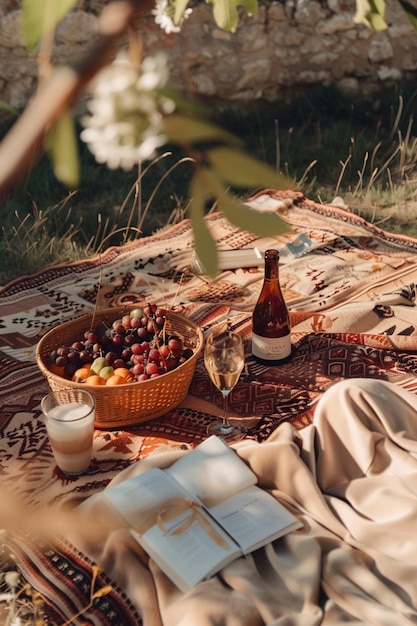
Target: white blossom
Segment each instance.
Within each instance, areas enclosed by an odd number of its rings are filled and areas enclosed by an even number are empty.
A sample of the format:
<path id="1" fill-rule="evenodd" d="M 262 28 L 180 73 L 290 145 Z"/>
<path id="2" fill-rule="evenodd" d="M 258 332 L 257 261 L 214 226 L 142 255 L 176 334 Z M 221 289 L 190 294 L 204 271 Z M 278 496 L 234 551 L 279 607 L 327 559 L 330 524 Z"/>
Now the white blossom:
<path id="1" fill-rule="evenodd" d="M 191 7 L 185 10 L 182 16 L 181 24 L 175 24 L 173 18 L 175 11 L 175 7 L 167 0 L 156 0 L 155 8 L 151 11 L 155 18 L 155 23 L 159 25 L 161 29 L 165 31 L 168 34 L 181 32 L 181 25 L 183 20 L 188 18 L 192 11 Z"/>
<path id="2" fill-rule="evenodd" d="M 158 53 L 155 55 L 144 59 L 142 63 L 142 70 L 139 79 L 139 84 L 140 88 L 148 90 L 156 89 L 158 87 L 163 87 L 167 82 L 169 77 L 169 73 L 166 54 Z"/>
<path id="3" fill-rule="evenodd" d="M 141 64 L 134 64 L 125 55 L 117 57 L 115 61 L 98 75 L 92 97 L 87 106 L 91 116 L 84 118 L 84 129 L 81 133 L 81 139 L 86 142 L 98 162 L 107 164 L 110 169 L 121 167 L 127 170 L 139 162 L 150 159 L 155 155 L 156 150 L 167 142 L 162 130 L 162 123 L 165 115 L 172 113 L 175 109 L 175 102 L 158 91 L 166 85 L 169 76 L 166 57 L 162 53 L 151 57 L 145 58 Z"/>

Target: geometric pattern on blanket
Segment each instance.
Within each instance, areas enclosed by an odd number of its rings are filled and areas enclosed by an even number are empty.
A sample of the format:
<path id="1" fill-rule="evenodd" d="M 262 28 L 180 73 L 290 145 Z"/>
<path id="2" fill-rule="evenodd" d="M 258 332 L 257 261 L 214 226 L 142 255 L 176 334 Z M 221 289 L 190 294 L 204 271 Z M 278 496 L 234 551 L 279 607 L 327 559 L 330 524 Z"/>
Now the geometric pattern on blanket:
<path id="1" fill-rule="evenodd" d="M 85 476 L 71 479 L 62 475 L 54 464 L 40 412 L 40 400 L 49 388 L 33 361 L 37 341 L 49 328 L 93 309 L 149 301 L 175 305 L 175 310 L 192 318 L 206 333 L 212 326 L 230 323 L 244 338 L 248 355 L 246 368 L 232 395 L 231 410 L 248 427 L 248 437 L 263 442 L 281 423 L 288 421 L 300 429 L 312 421 L 316 399 L 336 380 L 353 376 L 372 377 L 392 381 L 417 392 L 416 378 L 417 344 L 415 289 L 417 278 L 417 240 L 385 232 L 348 211 L 311 202 L 299 192 L 269 191 L 259 193 L 247 203 L 258 210 L 274 210 L 289 224 L 289 232 L 277 237 L 258 238 L 231 225 L 220 212 L 207 217 L 208 225 L 220 248 L 258 247 L 261 252 L 272 245 L 280 250 L 280 280 L 292 316 L 293 356 L 289 364 L 273 368 L 259 368 L 249 357 L 251 312 L 263 279 L 262 267 L 223 271 L 215 282 L 189 272 L 182 273 L 175 259 L 192 249 L 193 237 L 189 219 L 153 236 L 104 252 L 100 257 L 55 267 L 14 281 L 0 290 L 0 478 L 33 505 L 80 500 L 103 488 L 122 468 L 158 450 L 193 446 L 205 438 L 208 423 L 221 412 L 221 397 L 209 382 L 202 360 L 197 363 L 196 373 L 186 400 L 176 409 L 137 428 L 96 431 L 93 463 Z"/>
<path id="2" fill-rule="evenodd" d="M 264 190 L 247 202 L 258 210 L 275 210 L 290 226 L 287 234 L 259 239 L 232 226 L 220 212 L 207 217 L 207 223 L 218 245 L 225 249 L 251 247 L 280 249 L 280 281 L 291 313 L 293 353 L 290 363 L 269 369 L 257 366 L 249 356 L 251 312 L 263 280 L 263 267 L 223 271 L 214 283 L 183 268 L 179 261 L 194 243 L 189 219 L 153 236 L 104 252 L 100 257 L 54 267 L 12 282 L 0 290 L 0 481 L 31 506 L 52 505 L 74 505 L 104 488 L 121 470 L 155 452 L 193 447 L 206 436 L 206 428 L 215 415 L 221 415 L 221 396 L 210 384 L 201 358 L 188 394 L 182 405 L 160 417 L 136 428 L 95 431 L 93 460 L 87 473 L 79 477 L 65 477 L 55 466 L 41 415 L 40 400 L 49 388 L 33 360 L 37 342 L 50 327 L 79 316 L 95 307 L 103 308 L 150 301 L 170 305 L 199 324 L 205 333 L 213 326 L 230 324 L 243 335 L 248 355 L 244 372 L 232 394 L 232 413 L 247 426 L 249 438 L 262 442 L 284 421 L 300 429 L 311 423 L 318 398 L 335 381 L 356 376 L 388 380 L 417 393 L 417 319 L 415 303 L 417 276 L 417 239 L 385 232 L 348 211 L 310 201 L 298 192 Z M 66 557 L 76 568 L 78 556 L 67 549 Z M 117 610 L 124 611 L 122 599 Z M 44 557 L 32 554 L 35 561 Z"/>
<path id="3" fill-rule="evenodd" d="M 14 532 L 7 535 L 7 543 L 10 557 L 19 564 L 19 570 L 25 581 L 42 596 L 42 603 L 38 610 L 42 616 L 45 624 L 58 625 L 68 621 L 70 624 L 81 623 L 73 618 L 81 613 L 83 623 L 91 623 L 100 626 L 140 626 L 141 618 L 125 593 L 110 580 L 101 569 L 94 573 L 95 568 L 87 557 L 65 542 L 56 542 L 52 545 L 39 540 L 35 541 L 30 535 Z M 30 596 L 25 599 L 26 604 L 30 603 Z M 93 601 L 89 602 L 93 595 Z"/>

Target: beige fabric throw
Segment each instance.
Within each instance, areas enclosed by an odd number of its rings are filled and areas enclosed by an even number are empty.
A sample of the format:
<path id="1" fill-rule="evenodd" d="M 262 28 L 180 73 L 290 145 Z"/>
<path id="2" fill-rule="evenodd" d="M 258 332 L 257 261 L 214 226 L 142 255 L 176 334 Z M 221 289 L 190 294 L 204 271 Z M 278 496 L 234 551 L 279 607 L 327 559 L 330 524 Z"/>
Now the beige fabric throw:
<path id="1" fill-rule="evenodd" d="M 123 529 L 115 530 L 99 496 L 94 497 L 84 505 L 83 514 L 107 523 L 93 541 L 81 536 L 70 539 L 101 565 L 113 579 L 119 583 L 139 609 L 145 626 L 204 626 L 208 625 L 255 626 L 266 624 L 297 626 L 352 624 L 387 626 L 417 623 L 417 397 L 393 384 L 367 379 L 351 379 L 339 383 L 327 391 L 317 407 L 314 424 L 298 432 L 287 423 L 280 426 L 269 440 L 261 444 L 246 440 L 234 446 L 238 453 L 257 474 L 260 486 L 270 491 L 305 523 L 303 528 L 228 566 L 216 577 L 198 585 L 187 595 L 180 593 L 156 567 Z M 173 452 L 151 456 L 122 472 L 112 484 L 156 465 L 167 466 L 179 456 Z"/>

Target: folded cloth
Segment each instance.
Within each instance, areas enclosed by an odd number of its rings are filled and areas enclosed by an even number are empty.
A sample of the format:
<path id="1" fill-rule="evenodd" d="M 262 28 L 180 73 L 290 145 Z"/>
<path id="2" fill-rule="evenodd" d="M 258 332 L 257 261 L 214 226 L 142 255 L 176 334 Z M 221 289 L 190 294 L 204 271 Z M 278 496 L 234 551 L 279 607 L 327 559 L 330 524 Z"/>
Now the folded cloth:
<path id="1" fill-rule="evenodd" d="M 317 406 L 314 423 L 299 432 L 285 422 L 262 444 L 246 440 L 235 445 L 236 451 L 258 476 L 259 485 L 270 492 L 303 521 L 304 527 L 227 566 L 215 577 L 198 585 L 188 594 L 182 594 L 136 545 L 127 530 L 110 528 L 93 542 L 80 535 L 71 539 L 104 567 L 106 571 L 128 594 L 142 616 L 144 626 L 178 626 L 220 624 L 235 626 L 343 624 L 384 625 L 417 623 L 417 536 L 415 529 L 417 510 L 417 396 L 393 384 L 369 379 L 351 379 L 336 384 L 325 393 Z M 178 458 L 178 453 L 153 455 L 123 471 L 112 483 L 119 482 L 154 465 L 167 466 Z M 99 495 L 83 504 L 83 515 L 106 520 Z"/>

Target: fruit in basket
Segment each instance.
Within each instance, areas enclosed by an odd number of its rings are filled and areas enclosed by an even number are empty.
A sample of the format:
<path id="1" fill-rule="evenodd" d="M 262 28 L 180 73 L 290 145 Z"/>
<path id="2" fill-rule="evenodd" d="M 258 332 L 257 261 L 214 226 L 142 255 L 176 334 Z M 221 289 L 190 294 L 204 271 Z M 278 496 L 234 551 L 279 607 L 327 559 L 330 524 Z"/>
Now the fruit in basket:
<path id="1" fill-rule="evenodd" d="M 89 385 L 98 386 L 106 385 L 106 380 L 97 375 L 92 374 L 88 377 L 87 378 L 84 382 Z"/>
<path id="2" fill-rule="evenodd" d="M 105 367 L 109 364 L 105 357 L 99 356 L 93 360 L 93 361 L 90 368 L 90 371 L 95 374 L 99 374 L 101 369 Z"/>
<path id="3" fill-rule="evenodd" d="M 183 348 L 181 341 L 177 336 L 169 335 L 165 330 L 167 311 L 155 305 L 149 305 L 142 308 L 137 308 L 113 321 L 110 326 L 100 323 L 96 328 L 86 329 L 81 337 L 76 337 L 70 346 L 59 346 L 50 354 L 50 367 L 60 375 L 75 382 L 96 385 L 115 385 L 139 382 L 160 376 L 167 372 L 171 371 L 192 356 L 193 352 L 190 348 Z"/>
<path id="4" fill-rule="evenodd" d="M 113 376 L 114 372 L 114 368 L 110 365 L 106 365 L 105 367 L 101 368 L 98 374 L 100 377 L 106 380 Z"/>
<path id="5" fill-rule="evenodd" d="M 72 379 L 75 382 L 85 382 L 87 378 L 91 375 L 91 369 L 90 365 L 85 365 L 74 372 Z"/>

